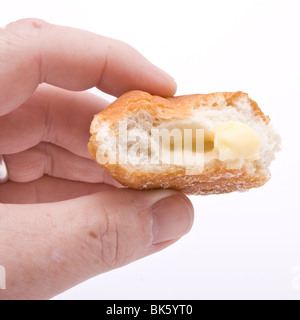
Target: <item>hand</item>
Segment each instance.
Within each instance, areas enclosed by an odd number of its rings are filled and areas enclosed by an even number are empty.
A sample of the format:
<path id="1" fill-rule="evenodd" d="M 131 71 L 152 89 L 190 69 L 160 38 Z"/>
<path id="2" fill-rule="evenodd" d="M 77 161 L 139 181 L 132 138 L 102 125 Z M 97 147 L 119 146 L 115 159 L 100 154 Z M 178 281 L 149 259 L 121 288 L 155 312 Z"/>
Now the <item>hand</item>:
<path id="1" fill-rule="evenodd" d="M 192 204 L 184 194 L 170 190 L 138 191 L 122 188 L 90 159 L 87 149 L 89 126 L 93 116 L 108 105 L 106 101 L 88 92 L 82 91 L 94 86 L 109 94 L 116 96 L 133 89 L 144 90 L 156 95 L 169 96 L 175 93 L 176 85 L 168 75 L 153 65 L 127 44 L 83 31 L 52 25 L 38 19 L 26 19 L 10 24 L 0 31 L 0 153 L 4 155 L 9 173 L 9 181 L 0 185 L 0 264 L 6 269 L 6 290 L 0 290 L 0 297 L 4 299 L 47 299 L 89 278 L 126 264 L 167 247 L 190 230 L 193 219 Z"/>

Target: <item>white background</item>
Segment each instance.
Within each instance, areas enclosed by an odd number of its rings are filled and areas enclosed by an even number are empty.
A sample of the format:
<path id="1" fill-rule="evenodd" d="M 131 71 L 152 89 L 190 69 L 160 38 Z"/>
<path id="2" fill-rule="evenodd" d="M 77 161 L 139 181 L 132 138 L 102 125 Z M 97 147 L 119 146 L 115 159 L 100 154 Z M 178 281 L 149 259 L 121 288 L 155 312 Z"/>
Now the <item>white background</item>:
<path id="1" fill-rule="evenodd" d="M 300 160 L 299 144 L 300 112 L 300 0 L 282 0 L 220 0 L 150 1 L 96 0 L 6 1 L 0 0 L 0 26 L 24 17 L 39 17 L 50 22 L 84 29 L 128 42 L 154 63 L 171 74 L 179 84 L 177 94 L 206 93 L 217 91 L 245 91 L 258 103 L 265 113 L 270 115 L 273 123 L 282 136 L 282 151 L 272 166 L 272 180 L 264 187 L 241 194 L 237 193 L 218 196 L 191 196 L 195 209 L 195 223 L 190 233 L 174 245 L 161 252 L 122 268 L 91 279 L 59 295 L 57 299 L 262 299 L 300 299 L 300 206 L 299 202 Z"/>

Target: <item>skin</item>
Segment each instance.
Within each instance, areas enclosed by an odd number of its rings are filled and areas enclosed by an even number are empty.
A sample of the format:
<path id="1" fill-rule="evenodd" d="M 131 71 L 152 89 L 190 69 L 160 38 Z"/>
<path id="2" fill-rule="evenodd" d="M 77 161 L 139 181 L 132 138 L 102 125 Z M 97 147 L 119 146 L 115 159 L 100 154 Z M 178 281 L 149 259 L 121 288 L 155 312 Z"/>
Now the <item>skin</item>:
<path id="1" fill-rule="evenodd" d="M 0 154 L 4 154 L 9 173 L 9 181 L 0 185 L 0 264 L 6 270 L 6 290 L 0 290 L 0 299 L 48 299 L 89 278 L 122 266 L 169 246 L 190 230 L 193 220 L 193 208 L 187 197 L 181 193 L 170 190 L 138 191 L 123 188 L 90 159 L 87 149 L 90 123 L 94 115 L 107 106 L 108 102 L 84 90 L 94 87 L 117 97 L 129 90 L 138 89 L 162 96 L 172 96 L 176 90 L 176 84 L 171 77 L 148 61 L 133 48 L 122 42 L 80 30 L 53 25 L 37 19 L 25 19 L 10 24 L 0 31 Z"/>

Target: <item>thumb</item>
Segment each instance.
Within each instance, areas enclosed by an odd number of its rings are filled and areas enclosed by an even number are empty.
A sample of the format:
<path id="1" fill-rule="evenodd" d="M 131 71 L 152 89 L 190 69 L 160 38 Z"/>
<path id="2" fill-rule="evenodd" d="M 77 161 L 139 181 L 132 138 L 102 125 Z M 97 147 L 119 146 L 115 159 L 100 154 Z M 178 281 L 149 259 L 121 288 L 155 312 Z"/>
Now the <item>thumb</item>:
<path id="1" fill-rule="evenodd" d="M 0 263 L 5 267 L 7 276 L 6 289 L 0 292 L 9 298 L 34 298 L 42 299 L 54 296 L 91 277 L 129 263 L 135 260 L 158 251 L 168 246 L 190 230 L 193 220 L 193 208 L 187 197 L 181 193 L 169 190 L 138 191 L 127 189 L 114 189 L 62 202 L 47 204 L 23 205 L 1 205 L 1 219 L 2 239 L 0 245 Z"/>

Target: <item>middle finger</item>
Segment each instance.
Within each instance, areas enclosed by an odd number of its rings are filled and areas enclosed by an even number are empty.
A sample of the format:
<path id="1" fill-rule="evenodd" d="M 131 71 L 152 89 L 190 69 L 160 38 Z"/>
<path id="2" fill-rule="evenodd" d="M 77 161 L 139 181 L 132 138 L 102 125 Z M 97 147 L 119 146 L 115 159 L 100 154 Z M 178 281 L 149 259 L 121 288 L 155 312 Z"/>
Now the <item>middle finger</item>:
<path id="1" fill-rule="evenodd" d="M 109 104 L 105 100 L 89 92 L 73 92 L 44 84 L 39 87 L 31 98 L 16 110 L 4 116 L 0 117 L 0 154 L 14 154 L 32 147 L 43 141 L 50 142 L 66 149 L 73 153 L 83 157 L 90 158 L 87 149 L 87 144 L 89 140 L 89 127 L 94 115 L 104 109 Z"/>

